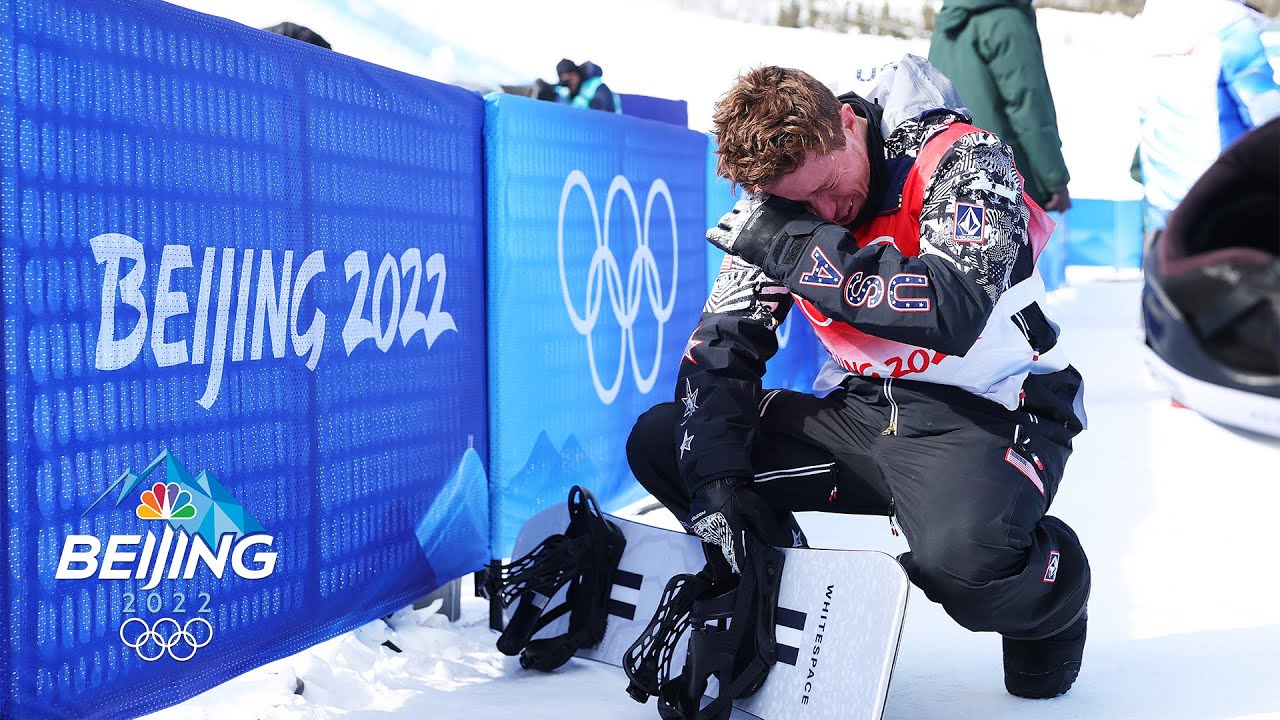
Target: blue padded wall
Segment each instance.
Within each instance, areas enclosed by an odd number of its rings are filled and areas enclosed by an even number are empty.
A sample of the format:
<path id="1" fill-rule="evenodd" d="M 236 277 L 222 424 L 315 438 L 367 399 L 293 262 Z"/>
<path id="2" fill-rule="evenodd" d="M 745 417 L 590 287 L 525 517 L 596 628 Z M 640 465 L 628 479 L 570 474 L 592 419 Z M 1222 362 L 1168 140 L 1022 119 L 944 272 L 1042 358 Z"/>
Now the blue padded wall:
<path id="1" fill-rule="evenodd" d="M 688 123 L 688 115 L 687 102 L 683 100 L 677 100 L 632 94 L 619 94 L 622 113 L 631 116 L 687 127 Z"/>
<path id="2" fill-rule="evenodd" d="M 1072 207 L 1067 213 L 1067 265 L 1137 268 L 1141 266 L 1143 235 L 1142 202 L 1134 200 L 1125 201 L 1073 198 Z"/>
<path id="3" fill-rule="evenodd" d="M 488 231 L 492 524 L 494 557 L 505 557 L 522 522 L 539 509 L 565 501 L 569 486 L 582 483 L 610 508 L 643 496 L 626 463 L 625 442 L 636 417 L 655 403 L 673 400 L 678 361 L 705 299 L 704 180 L 705 139 L 701 134 L 671 126 L 502 94 L 487 99 L 486 140 Z"/>
<path id="4" fill-rule="evenodd" d="M 0 718 L 130 718 L 184 699 L 242 672 L 362 624 L 482 565 L 488 556 L 482 238 L 482 100 L 473 93 L 396 73 L 291 40 L 149 0 L 17 0 L 0 3 L 0 210 L 3 294 L 4 480 L 0 510 Z M 185 548 L 233 541 L 222 567 L 199 561 L 184 575 Z"/>
<path id="5" fill-rule="evenodd" d="M 1070 214 L 1069 210 L 1067 213 L 1059 212 L 1048 213 L 1056 225 L 1053 233 L 1037 259 L 1036 266 L 1043 280 L 1046 290 L 1051 291 L 1065 285 L 1065 270 L 1068 254 L 1067 242 L 1069 233 L 1067 225 Z"/>

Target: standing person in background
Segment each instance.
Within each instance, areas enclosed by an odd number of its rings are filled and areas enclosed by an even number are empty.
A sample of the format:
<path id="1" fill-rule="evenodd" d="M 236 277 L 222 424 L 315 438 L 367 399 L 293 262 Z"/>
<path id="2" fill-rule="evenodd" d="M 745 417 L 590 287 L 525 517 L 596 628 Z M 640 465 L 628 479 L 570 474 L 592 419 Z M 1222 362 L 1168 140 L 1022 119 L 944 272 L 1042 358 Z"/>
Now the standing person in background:
<path id="1" fill-rule="evenodd" d="M 1190 187 L 1236 138 L 1280 114 L 1280 90 L 1260 37 L 1267 19 L 1238 0 L 1147 0 L 1143 11 L 1135 20 L 1141 51 L 1139 114 L 1141 125 L 1140 155 L 1147 210 L 1147 231 L 1163 229 L 1168 214 L 1182 201 Z"/>
<path id="2" fill-rule="evenodd" d="M 1045 69 L 1032 0 L 945 0 L 936 20 L 929 51 L 929 61 L 949 78 L 970 111 L 976 125 L 1001 137 L 1012 149 L 1028 195 L 1047 212 L 1063 212 L 1072 206 L 1067 187 L 1070 178 L 1061 150 L 1055 107 Z"/>
<path id="3" fill-rule="evenodd" d="M 286 21 L 264 29 L 266 31 L 285 36 L 327 49 L 332 49 L 330 44 L 319 34 L 305 26 Z"/>
<path id="4" fill-rule="evenodd" d="M 555 88 L 559 102 L 579 108 L 601 110 L 611 112 L 621 112 L 620 104 L 617 97 L 602 80 L 602 69 L 597 65 L 588 61 L 579 66 L 565 57 L 555 66 L 561 83 Z"/>

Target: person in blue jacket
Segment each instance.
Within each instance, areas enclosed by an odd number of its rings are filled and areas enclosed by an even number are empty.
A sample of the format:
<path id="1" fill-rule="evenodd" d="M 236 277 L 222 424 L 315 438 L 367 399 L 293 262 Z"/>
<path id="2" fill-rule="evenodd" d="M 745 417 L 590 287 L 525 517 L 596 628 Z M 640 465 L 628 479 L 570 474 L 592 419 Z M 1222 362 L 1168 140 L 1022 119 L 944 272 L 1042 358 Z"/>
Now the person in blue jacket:
<path id="1" fill-rule="evenodd" d="M 1280 89 L 1260 37 L 1266 18 L 1238 0 L 1147 0 L 1142 13 L 1134 20 L 1141 50 L 1139 99 L 1141 172 L 1147 205 L 1147 231 L 1163 229 L 1168 214 L 1181 202 L 1192 185 L 1228 146 L 1251 129 L 1280 114 Z"/>
<path id="2" fill-rule="evenodd" d="M 593 109 L 611 112 L 621 112 L 620 103 L 616 95 L 602 80 L 602 69 L 597 65 L 589 61 L 579 65 L 566 58 L 560 61 L 556 67 L 560 82 L 556 89 L 557 98 L 560 103 L 583 109 Z"/>

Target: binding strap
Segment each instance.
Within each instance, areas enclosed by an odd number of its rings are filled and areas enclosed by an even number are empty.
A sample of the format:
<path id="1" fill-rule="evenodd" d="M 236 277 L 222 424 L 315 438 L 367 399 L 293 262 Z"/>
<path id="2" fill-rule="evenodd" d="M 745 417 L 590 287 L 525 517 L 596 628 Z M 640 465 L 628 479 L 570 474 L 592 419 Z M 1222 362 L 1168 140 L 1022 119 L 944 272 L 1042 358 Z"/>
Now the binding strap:
<path id="1" fill-rule="evenodd" d="M 482 586 L 486 597 L 496 597 L 506 608 L 518 599 L 519 603 L 497 642 L 498 650 L 509 656 L 519 655 L 522 668 L 550 671 L 562 666 L 579 650 L 597 645 L 604 636 L 609 596 L 615 573 L 626 542 L 621 530 L 606 518 L 594 496 L 586 489 L 575 485 L 570 491 L 568 501 L 570 520 L 566 532 L 550 535 L 526 555 L 487 573 Z M 532 639 L 534 635 L 569 612 L 568 632 L 547 638 Z M 568 588 L 564 602 L 548 611 L 547 606 L 566 584 Z"/>
<path id="2" fill-rule="evenodd" d="M 638 702 L 646 702 L 649 696 L 657 697 L 659 714 L 665 720 L 726 720 L 731 714 L 733 701 L 753 695 L 763 684 L 778 655 L 775 634 L 777 604 L 784 559 L 783 552 L 759 542 L 749 535 L 748 560 L 742 574 L 725 576 L 714 571 L 710 565 L 697 575 L 677 575 L 668 583 L 652 620 L 624 657 L 624 669 L 631 681 L 627 693 Z M 684 630 L 690 630 L 684 667 L 679 675 L 672 677 L 671 660 Z M 712 674 L 720 682 L 718 696 L 705 706 L 701 704 Z"/>

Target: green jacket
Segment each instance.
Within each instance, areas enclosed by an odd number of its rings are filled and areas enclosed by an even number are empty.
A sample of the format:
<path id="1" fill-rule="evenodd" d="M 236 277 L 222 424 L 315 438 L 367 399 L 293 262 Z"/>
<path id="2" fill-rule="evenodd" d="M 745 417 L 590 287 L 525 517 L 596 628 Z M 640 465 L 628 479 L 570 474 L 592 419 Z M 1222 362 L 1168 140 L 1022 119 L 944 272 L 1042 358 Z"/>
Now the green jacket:
<path id="1" fill-rule="evenodd" d="M 958 93 L 972 113 L 976 125 L 998 135 L 1013 148 L 1017 168 L 1024 177 L 1026 193 L 1042 205 L 1051 193 L 1065 189 L 1070 178 L 1062 154 L 1054 104 L 1046 75 L 1034 11 L 1029 0 L 946 0 L 936 18 L 928 60 L 952 80 Z"/>

